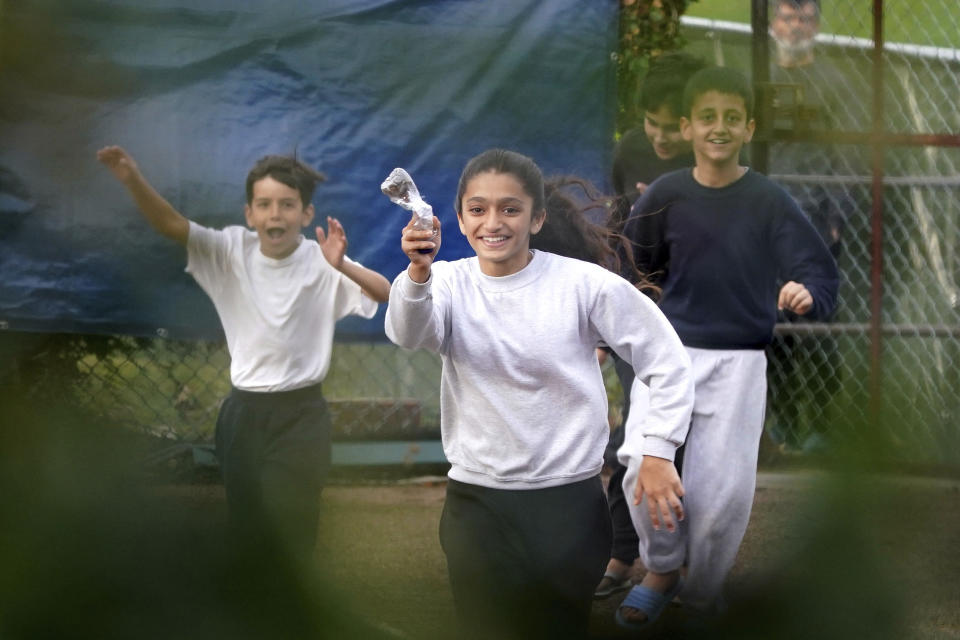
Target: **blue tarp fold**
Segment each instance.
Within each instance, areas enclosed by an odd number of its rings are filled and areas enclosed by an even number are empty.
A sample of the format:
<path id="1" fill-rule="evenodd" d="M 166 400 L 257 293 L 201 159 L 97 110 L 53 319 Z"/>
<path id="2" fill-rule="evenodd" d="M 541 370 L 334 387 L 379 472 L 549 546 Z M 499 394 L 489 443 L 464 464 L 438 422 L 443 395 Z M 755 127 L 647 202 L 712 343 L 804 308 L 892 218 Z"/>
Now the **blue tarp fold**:
<path id="1" fill-rule="evenodd" d="M 212 305 L 186 273 L 184 250 L 150 231 L 123 189 L 94 158 L 98 147 L 119 143 L 132 153 L 150 182 L 187 217 L 213 227 L 242 223 L 246 171 L 264 154 L 294 152 L 329 176 L 314 197 L 318 223 L 330 215 L 340 218 L 348 232 L 349 255 L 392 279 L 407 264 L 397 240 L 408 215 L 379 192 L 379 183 L 396 166 L 406 167 L 445 225 L 441 258 L 452 259 L 472 253 L 457 229 L 452 203 L 458 175 L 469 156 L 500 145 L 533 156 L 547 173 L 576 173 L 603 184 L 609 164 L 614 98 L 611 53 L 615 45 L 617 2 L 568 0 L 298 1 L 154 0 L 128 1 L 76 0 L 69 2 L 6 2 L 0 16 L 0 300 L 0 322 L 10 329 L 32 331 L 105 332 L 211 339 L 222 335 Z M 347 319 L 339 328 L 339 336 L 378 340 L 383 335 L 382 310 L 374 320 Z"/>

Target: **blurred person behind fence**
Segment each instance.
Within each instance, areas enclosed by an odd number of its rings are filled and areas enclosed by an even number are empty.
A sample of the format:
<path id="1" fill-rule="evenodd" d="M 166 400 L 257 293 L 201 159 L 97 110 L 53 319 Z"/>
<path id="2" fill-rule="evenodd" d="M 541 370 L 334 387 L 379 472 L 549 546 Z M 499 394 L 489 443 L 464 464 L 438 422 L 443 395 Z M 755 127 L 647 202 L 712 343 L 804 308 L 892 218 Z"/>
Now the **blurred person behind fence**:
<path id="1" fill-rule="evenodd" d="M 770 75 L 771 84 L 786 85 L 777 96 L 776 106 L 791 114 L 795 133 L 855 130 L 867 120 L 866 107 L 869 95 L 858 78 L 845 75 L 834 63 L 817 54 L 816 38 L 820 31 L 821 15 L 819 0 L 770 0 L 770 31 L 774 47 Z M 830 402 L 841 386 L 841 360 L 836 338 L 832 334 L 814 335 L 786 332 L 777 334 L 768 349 L 770 382 L 768 430 L 784 451 L 821 450 L 827 446 Z M 846 187 L 820 178 L 862 172 L 862 164 L 855 149 L 838 150 L 838 146 L 821 142 L 771 143 L 767 173 L 787 190 L 820 234 L 836 261 L 841 257 L 845 227 L 856 206 Z M 783 312 L 777 320 L 783 324 L 806 321 L 791 312 Z"/>

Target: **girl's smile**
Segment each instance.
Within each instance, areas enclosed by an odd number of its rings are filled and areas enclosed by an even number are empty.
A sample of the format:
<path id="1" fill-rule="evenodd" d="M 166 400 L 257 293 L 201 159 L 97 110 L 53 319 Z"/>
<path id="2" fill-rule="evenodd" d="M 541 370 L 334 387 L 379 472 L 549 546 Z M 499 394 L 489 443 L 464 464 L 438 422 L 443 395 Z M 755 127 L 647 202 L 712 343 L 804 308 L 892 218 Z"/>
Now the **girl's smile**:
<path id="1" fill-rule="evenodd" d="M 462 201 L 462 212 L 459 218 L 460 229 L 476 253 L 483 273 L 492 276 L 506 276 L 521 270 L 529 261 L 529 247 L 530 235 L 538 232 L 545 218 L 545 212 L 538 212 L 535 218 L 532 211 L 534 198 L 525 192 L 521 183 L 512 174 L 489 171 L 475 175 L 467 184 Z"/>

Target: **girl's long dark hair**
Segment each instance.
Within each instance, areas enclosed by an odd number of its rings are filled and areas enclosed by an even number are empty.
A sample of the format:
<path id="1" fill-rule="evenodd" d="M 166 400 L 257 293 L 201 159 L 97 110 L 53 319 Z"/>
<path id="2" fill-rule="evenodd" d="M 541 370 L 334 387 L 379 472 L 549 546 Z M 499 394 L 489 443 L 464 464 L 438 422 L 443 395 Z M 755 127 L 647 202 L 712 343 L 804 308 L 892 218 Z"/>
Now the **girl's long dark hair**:
<path id="1" fill-rule="evenodd" d="M 640 290 L 655 297 L 659 294 L 660 290 L 637 266 L 634 260 L 632 247 L 628 239 L 612 228 L 611 222 L 613 199 L 604 196 L 590 183 L 575 176 L 561 176 L 548 179 L 544 184 L 546 219 L 539 233 L 531 236 L 530 244 L 532 248 L 595 263 L 623 276 L 635 283 Z"/>

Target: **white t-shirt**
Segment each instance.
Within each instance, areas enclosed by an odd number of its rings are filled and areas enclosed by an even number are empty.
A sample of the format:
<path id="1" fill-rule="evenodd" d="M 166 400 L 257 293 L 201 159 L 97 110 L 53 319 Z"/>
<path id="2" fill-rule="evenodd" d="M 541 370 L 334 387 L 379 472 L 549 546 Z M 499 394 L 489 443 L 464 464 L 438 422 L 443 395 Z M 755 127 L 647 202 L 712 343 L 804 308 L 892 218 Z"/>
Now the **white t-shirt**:
<path id="1" fill-rule="evenodd" d="M 257 233 L 236 225 L 216 230 L 190 222 L 187 246 L 188 260 L 186 269 L 212 300 L 223 326 L 231 359 L 231 383 L 238 389 L 261 392 L 292 390 L 323 381 L 329 369 L 336 321 L 350 314 L 370 318 L 376 313 L 377 303 L 363 294 L 359 285 L 332 267 L 325 258 L 317 241 L 302 238 L 292 254 L 278 261 L 261 254 Z"/>
<path id="2" fill-rule="evenodd" d="M 692 409 L 693 393 L 689 359 L 673 329 L 656 305 L 624 279 L 593 264 L 538 251 L 523 270 L 503 278 L 483 275 L 476 258 L 432 264 L 430 279 L 421 285 L 412 281 L 405 270 L 393 281 L 386 316 L 386 334 L 394 343 L 406 348 L 425 348 L 440 353 L 443 363 L 441 382 L 441 429 L 445 455 L 452 466 L 449 476 L 455 480 L 496 488 L 525 489 L 568 484 L 599 474 L 609 433 L 606 394 L 595 348 L 606 343 L 635 368 L 637 378 L 650 386 L 650 410 L 642 416 L 631 413 L 626 437 L 636 439 L 636 451 L 670 459 L 685 437 Z"/>

